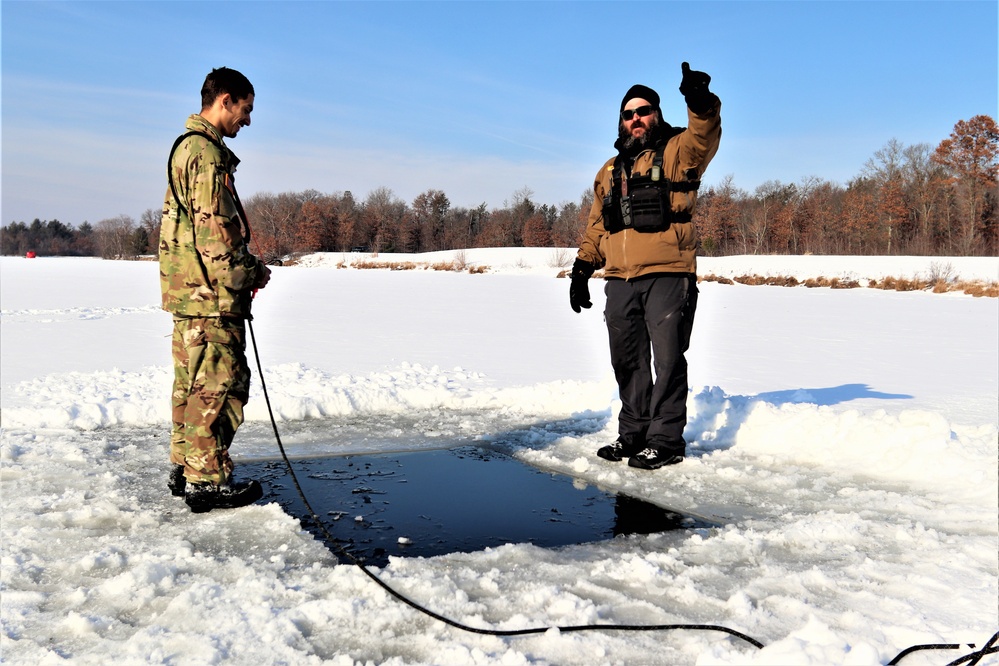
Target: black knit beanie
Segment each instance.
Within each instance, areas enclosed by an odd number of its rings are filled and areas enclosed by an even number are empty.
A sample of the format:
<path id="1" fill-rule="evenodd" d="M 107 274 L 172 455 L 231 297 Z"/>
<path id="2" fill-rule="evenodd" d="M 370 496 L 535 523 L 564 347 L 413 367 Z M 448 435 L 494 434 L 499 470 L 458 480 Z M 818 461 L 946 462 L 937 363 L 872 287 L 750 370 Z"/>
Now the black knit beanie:
<path id="1" fill-rule="evenodd" d="M 637 83 L 630 88 L 622 100 L 619 111 L 623 111 L 625 106 L 629 100 L 636 98 L 646 99 L 656 109 L 660 109 L 660 97 L 654 90 L 646 86 Z"/>

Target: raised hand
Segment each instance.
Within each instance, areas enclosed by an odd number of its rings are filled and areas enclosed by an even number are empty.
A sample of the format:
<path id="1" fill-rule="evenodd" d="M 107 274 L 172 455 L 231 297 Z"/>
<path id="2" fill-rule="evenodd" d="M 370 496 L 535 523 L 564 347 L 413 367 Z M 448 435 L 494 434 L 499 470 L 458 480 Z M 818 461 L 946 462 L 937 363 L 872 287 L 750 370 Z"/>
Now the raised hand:
<path id="1" fill-rule="evenodd" d="M 681 66 L 682 74 L 682 79 L 678 90 L 683 94 L 688 107 L 696 114 L 701 115 L 709 111 L 717 102 L 717 98 L 709 89 L 711 77 L 703 71 L 692 70 L 687 62 L 683 62 Z"/>

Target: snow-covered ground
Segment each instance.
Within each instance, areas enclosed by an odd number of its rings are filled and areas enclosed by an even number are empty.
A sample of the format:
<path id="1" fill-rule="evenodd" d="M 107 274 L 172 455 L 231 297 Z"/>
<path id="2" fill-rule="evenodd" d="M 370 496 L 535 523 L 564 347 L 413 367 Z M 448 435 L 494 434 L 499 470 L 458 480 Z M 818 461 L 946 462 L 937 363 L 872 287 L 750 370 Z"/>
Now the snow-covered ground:
<path id="1" fill-rule="evenodd" d="M 313 255 L 274 271 L 273 281 L 257 296 L 253 326 L 272 404 L 289 454 L 372 452 L 480 442 L 508 450 L 530 464 L 723 523 L 723 528 L 620 538 L 551 551 L 520 543 L 469 554 L 394 559 L 377 573 L 394 588 L 444 616 L 472 626 L 502 630 L 592 624 L 703 624 L 729 627 L 766 644 L 761 650 L 725 633 L 700 630 L 559 632 L 505 639 L 451 628 L 396 601 L 357 568 L 337 560 L 276 503 L 194 516 L 164 488 L 169 415 L 169 316 L 160 311 L 155 262 L 0 258 L 1 559 L 0 564 L 0 659 L 10 664 L 884 664 L 913 644 L 961 644 L 958 649 L 914 652 L 904 665 L 946 664 L 986 643 L 999 626 L 999 300 L 951 294 L 767 287 L 703 282 L 690 354 L 689 457 L 680 465 L 651 473 L 600 460 L 593 451 L 615 437 L 618 402 L 608 360 L 600 283 L 593 281 L 594 309 L 575 315 L 567 305 L 568 280 L 554 278 L 571 251 L 507 249 L 465 251 L 462 261 L 491 267 L 488 273 L 338 269 L 352 255 Z M 912 277 L 947 267 L 959 279 L 999 280 L 999 260 L 992 258 L 729 257 L 700 259 L 702 274 L 852 278 Z M 233 450 L 238 462 L 277 454 L 257 379 Z M 370 261 L 448 262 L 456 253 L 363 257 Z M 995 653 L 977 663 L 999 664 Z"/>

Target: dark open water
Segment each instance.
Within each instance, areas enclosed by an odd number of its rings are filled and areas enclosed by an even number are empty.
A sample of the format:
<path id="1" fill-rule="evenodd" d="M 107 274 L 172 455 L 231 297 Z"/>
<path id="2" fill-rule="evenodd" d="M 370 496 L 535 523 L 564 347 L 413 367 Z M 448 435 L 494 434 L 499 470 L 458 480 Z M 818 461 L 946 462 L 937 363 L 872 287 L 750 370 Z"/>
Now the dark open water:
<path id="1" fill-rule="evenodd" d="M 581 483 L 565 475 L 546 473 L 501 453 L 470 445 L 452 449 L 386 454 L 301 458 L 292 461 L 296 476 L 311 506 L 337 542 L 330 543 L 308 514 L 283 460 L 240 463 L 240 476 L 262 480 L 265 490 L 264 501 L 276 501 L 334 550 L 344 549 L 366 564 L 385 566 L 389 556 L 431 556 L 455 552 L 470 552 L 511 543 L 529 543 L 546 548 L 610 539 L 618 535 L 641 534 L 717 526 L 625 495 L 617 495 Z"/>

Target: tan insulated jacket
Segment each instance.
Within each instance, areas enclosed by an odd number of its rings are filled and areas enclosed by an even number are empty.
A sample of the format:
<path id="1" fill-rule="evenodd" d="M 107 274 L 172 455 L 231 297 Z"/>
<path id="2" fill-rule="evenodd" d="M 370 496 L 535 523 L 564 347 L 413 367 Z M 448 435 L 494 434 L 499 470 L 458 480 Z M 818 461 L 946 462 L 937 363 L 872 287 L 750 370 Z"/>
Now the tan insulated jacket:
<path id="1" fill-rule="evenodd" d="M 578 251 L 578 258 L 604 270 L 604 277 L 630 279 L 657 273 L 696 273 L 696 229 L 693 222 L 673 222 L 666 230 L 659 232 L 643 232 L 628 228 L 611 234 L 606 231 L 602 212 L 603 198 L 612 190 L 614 158 L 610 158 L 595 176 L 594 198 L 583 240 Z M 669 139 L 663 157 L 663 177 L 676 182 L 686 181 L 685 175 L 689 169 L 694 169 L 699 179 L 718 149 L 721 136 L 720 102 L 715 109 L 700 117 L 688 109 L 688 128 Z M 673 212 L 694 213 L 697 192 L 672 192 L 670 196 Z M 646 175 L 651 170 L 655 149 L 650 148 L 638 155 L 632 172 L 633 176 Z"/>

